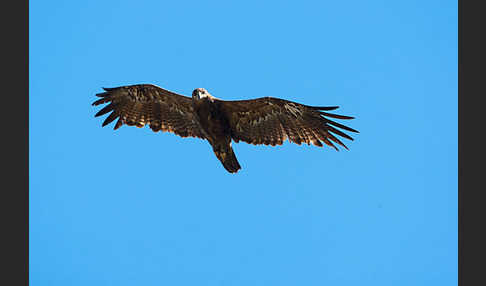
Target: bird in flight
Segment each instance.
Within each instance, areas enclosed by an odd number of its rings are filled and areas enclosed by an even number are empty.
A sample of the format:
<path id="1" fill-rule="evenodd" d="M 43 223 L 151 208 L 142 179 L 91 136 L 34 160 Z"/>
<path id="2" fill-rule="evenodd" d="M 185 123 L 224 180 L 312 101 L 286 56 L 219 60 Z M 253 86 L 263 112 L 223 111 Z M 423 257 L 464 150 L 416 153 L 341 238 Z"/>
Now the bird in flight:
<path id="1" fill-rule="evenodd" d="M 241 167 L 232 148 L 232 141 L 238 142 L 243 141 L 250 144 L 281 145 L 286 139 L 299 145 L 305 143 L 321 147 L 325 144 L 338 150 L 334 143 L 348 149 L 335 135 L 338 135 L 349 140 L 353 138 L 337 128 L 351 132 L 359 133 L 358 131 L 329 119 L 353 119 L 354 117 L 339 115 L 326 112 L 338 108 L 338 106 L 320 107 L 306 105 L 274 97 L 264 97 L 255 99 L 230 101 L 222 100 L 212 96 L 207 90 L 200 88 L 194 90 L 191 97 L 181 95 L 151 84 L 139 84 L 112 88 L 103 88 L 104 92 L 96 94 L 100 98 L 91 105 L 95 106 L 109 103 L 96 113 L 95 117 L 111 112 L 101 125 L 104 126 L 118 119 L 114 126 L 115 130 L 124 124 L 131 126 L 143 127 L 148 124 L 154 132 L 161 131 L 171 132 L 182 137 L 194 137 L 208 140 L 216 156 L 228 172 L 236 173 Z"/>

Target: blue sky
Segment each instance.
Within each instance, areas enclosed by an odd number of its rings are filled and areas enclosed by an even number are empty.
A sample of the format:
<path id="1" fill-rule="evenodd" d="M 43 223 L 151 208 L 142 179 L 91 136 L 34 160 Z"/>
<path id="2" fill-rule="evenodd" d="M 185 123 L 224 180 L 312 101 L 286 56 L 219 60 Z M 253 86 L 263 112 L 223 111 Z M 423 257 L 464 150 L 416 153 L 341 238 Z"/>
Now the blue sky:
<path id="1" fill-rule="evenodd" d="M 457 285 L 457 2 L 451 1 L 30 1 L 30 285 L 393 285 Z M 233 144 L 242 169 L 237 175 L 226 173 L 206 141 L 126 126 L 113 132 L 113 124 L 101 129 L 102 118 L 93 118 L 98 109 L 90 105 L 101 88 L 139 83 L 151 83 L 188 96 L 195 87 L 203 87 L 218 98 L 232 100 L 270 96 L 279 97 L 310 105 L 341 106 L 338 113 L 357 117 L 346 124 L 360 131 L 353 142 L 346 141 L 350 151 L 291 144 L 276 147 Z"/>

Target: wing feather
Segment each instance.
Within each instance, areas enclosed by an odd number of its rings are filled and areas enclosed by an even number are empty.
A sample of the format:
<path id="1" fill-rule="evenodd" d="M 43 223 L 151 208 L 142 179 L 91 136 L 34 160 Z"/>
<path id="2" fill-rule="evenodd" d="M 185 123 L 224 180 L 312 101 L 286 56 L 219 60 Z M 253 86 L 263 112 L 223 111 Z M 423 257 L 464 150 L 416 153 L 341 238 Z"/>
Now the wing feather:
<path id="1" fill-rule="evenodd" d="M 223 101 L 223 110 L 226 114 L 229 120 L 233 139 L 237 142 L 240 140 L 251 144 L 280 145 L 286 140 L 299 144 L 305 143 L 323 147 L 323 143 L 338 150 L 334 143 L 347 149 L 346 145 L 334 135 L 340 136 L 349 140 L 353 140 L 352 137 L 337 128 L 352 132 L 359 133 L 358 131 L 349 127 L 328 119 L 331 118 L 348 120 L 355 118 L 353 117 L 324 112 L 324 111 L 335 110 L 339 106 L 321 107 L 304 105 L 298 103 L 277 98 L 267 97 L 249 100 L 231 101 Z"/>
<path id="2" fill-rule="evenodd" d="M 205 138 L 203 132 L 193 113 L 192 101 L 190 97 L 183 96 L 150 84 L 133 85 L 110 88 L 102 88 L 106 91 L 95 95 L 102 98 L 97 100 L 91 105 L 95 106 L 106 103 L 110 103 L 96 113 L 95 117 L 111 112 L 101 126 L 105 126 L 116 119 L 118 119 L 113 129 L 117 129 L 123 125 L 142 127 L 148 124 L 154 132 L 161 131 L 172 132 L 182 137 L 190 137 Z"/>

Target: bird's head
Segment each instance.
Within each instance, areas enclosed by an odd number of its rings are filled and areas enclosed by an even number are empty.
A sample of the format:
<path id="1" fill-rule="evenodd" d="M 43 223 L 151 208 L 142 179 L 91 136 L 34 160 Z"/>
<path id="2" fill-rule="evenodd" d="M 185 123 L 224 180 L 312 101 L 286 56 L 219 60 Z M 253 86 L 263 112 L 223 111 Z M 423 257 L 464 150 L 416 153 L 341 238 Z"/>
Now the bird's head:
<path id="1" fill-rule="evenodd" d="M 214 98 L 206 89 L 202 88 L 196 88 L 192 93 L 192 98 L 196 100 L 202 99 L 207 97 L 208 98 L 212 99 Z"/>

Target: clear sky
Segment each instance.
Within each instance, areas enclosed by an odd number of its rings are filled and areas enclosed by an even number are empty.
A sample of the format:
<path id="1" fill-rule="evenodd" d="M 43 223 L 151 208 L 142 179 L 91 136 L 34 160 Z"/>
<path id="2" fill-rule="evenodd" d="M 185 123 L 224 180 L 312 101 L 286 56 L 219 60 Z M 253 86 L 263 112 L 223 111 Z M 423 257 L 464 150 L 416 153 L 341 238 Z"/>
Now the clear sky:
<path id="1" fill-rule="evenodd" d="M 91 1 L 30 1 L 30 285 L 280 285 L 457 285 L 457 1 Z M 125 126 L 113 132 L 114 123 L 101 129 L 102 118 L 93 117 L 100 108 L 90 106 L 102 88 L 139 83 L 151 83 L 188 96 L 194 88 L 203 87 L 218 98 L 234 100 L 270 96 L 279 97 L 310 105 L 340 106 L 337 113 L 357 117 L 344 123 L 362 132 L 346 143 L 350 151 L 286 143 L 279 147 L 257 146 L 241 143 L 233 145 L 242 168 L 237 174 L 228 174 L 214 155 L 207 141 Z"/>

